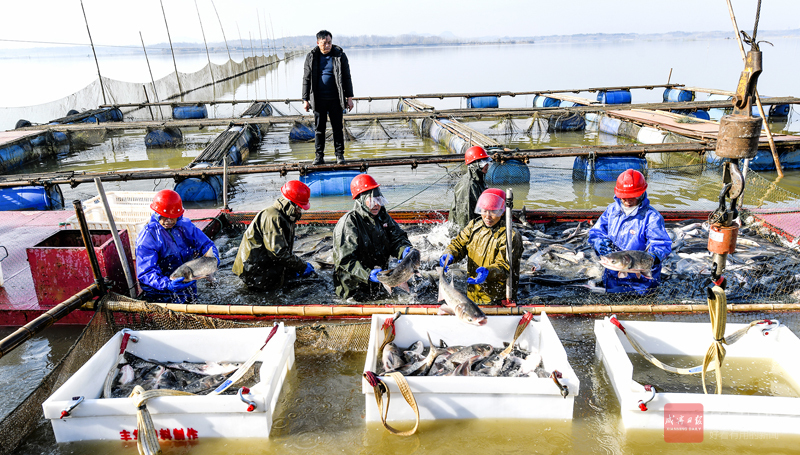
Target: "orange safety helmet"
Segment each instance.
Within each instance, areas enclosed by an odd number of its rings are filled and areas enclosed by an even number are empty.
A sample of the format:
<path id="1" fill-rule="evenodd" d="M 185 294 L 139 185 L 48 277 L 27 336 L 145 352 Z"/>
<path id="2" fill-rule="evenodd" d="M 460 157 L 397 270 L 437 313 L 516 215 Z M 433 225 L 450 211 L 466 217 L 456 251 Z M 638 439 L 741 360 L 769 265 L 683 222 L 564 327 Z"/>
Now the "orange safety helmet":
<path id="1" fill-rule="evenodd" d="M 350 187 L 352 199 L 356 199 L 357 196 L 366 191 L 376 188 L 380 186 L 374 179 L 373 177 L 367 174 L 362 173 L 354 177 L 351 182 Z"/>
<path id="2" fill-rule="evenodd" d="M 491 159 L 483 148 L 479 146 L 473 146 L 468 149 L 465 153 L 465 164 L 469 164 L 475 161 L 482 159 Z"/>
<path id="3" fill-rule="evenodd" d="M 304 183 L 297 180 L 289 180 L 281 188 L 282 195 L 292 202 L 300 207 L 304 210 L 308 210 L 310 206 L 309 200 L 310 196 L 310 188 Z"/>
<path id="4" fill-rule="evenodd" d="M 505 193 L 502 189 L 491 188 L 484 191 L 479 198 L 476 204 L 475 213 L 479 213 L 483 210 L 496 211 L 505 209 Z"/>
<path id="5" fill-rule="evenodd" d="M 617 179 L 615 190 L 615 196 L 622 199 L 629 198 L 637 198 L 643 195 L 648 186 L 642 173 L 632 169 L 628 169 L 621 174 Z"/>
<path id="6" fill-rule="evenodd" d="M 150 208 L 160 215 L 169 218 L 179 218 L 184 212 L 180 195 L 175 191 L 168 189 L 164 189 L 157 192 L 150 206 Z"/>

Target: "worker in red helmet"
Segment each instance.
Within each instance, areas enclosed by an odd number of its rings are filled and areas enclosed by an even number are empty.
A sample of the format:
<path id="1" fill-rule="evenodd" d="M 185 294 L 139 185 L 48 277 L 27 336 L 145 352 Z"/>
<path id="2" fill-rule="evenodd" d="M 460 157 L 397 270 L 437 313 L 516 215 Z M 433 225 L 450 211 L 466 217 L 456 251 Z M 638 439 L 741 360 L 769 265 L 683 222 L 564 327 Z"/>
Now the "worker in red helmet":
<path id="1" fill-rule="evenodd" d="M 659 284 L 661 273 L 661 263 L 672 251 L 672 242 L 665 228 L 663 218 L 659 212 L 651 206 L 646 192 L 647 186 L 644 175 L 638 171 L 629 169 L 619 175 L 616 183 L 614 202 L 610 204 L 595 224 L 589 231 L 587 240 L 598 255 L 613 258 L 616 252 L 633 250 L 646 252 L 653 257 L 652 266 L 648 277 L 641 273 L 631 273 L 605 268 L 603 280 L 607 293 L 632 293 L 643 295 L 653 292 Z"/>
<path id="2" fill-rule="evenodd" d="M 259 291 L 272 291 L 281 288 L 288 279 L 305 278 L 315 272 L 314 267 L 293 253 L 296 222 L 301 219 L 303 211 L 310 209 L 310 188 L 304 183 L 297 180 L 289 180 L 281 188 L 281 194 L 271 206 L 259 212 L 248 227 L 241 241 L 232 269 L 233 273 L 239 276 L 249 289 Z"/>
<path id="3" fill-rule="evenodd" d="M 481 146 L 473 146 L 465 152 L 465 163 L 468 169 L 457 183 L 454 189 L 454 202 L 449 213 L 448 219 L 459 232 L 472 220 L 480 217 L 474 210 L 479 197 L 487 188 L 485 181 L 485 176 L 492 160 Z"/>
<path id="4" fill-rule="evenodd" d="M 137 277 L 143 292 L 142 299 L 153 302 L 182 303 L 196 299 L 197 295 L 196 281 L 187 281 L 182 277 L 170 280 L 170 275 L 181 265 L 202 255 L 216 258 L 219 266 L 219 254 L 215 245 L 207 236 L 188 219 L 182 216 L 184 211 L 180 195 L 173 190 L 165 189 L 156 193 L 150 207 L 154 212 L 150 220 L 137 237 L 136 246 Z"/>
<path id="5" fill-rule="evenodd" d="M 516 294 L 518 286 L 520 265 L 523 248 L 521 236 L 515 229 L 512 233 L 512 261 L 509 265 L 507 250 L 506 225 L 504 216 L 505 210 L 505 191 L 495 188 L 491 188 L 484 191 L 477 200 L 475 211 L 480 217 L 470 221 L 450 243 L 440 258 L 440 266 L 446 269 L 450 265 L 467 257 L 467 297 L 477 304 L 500 304 L 506 297 L 506 285 L 510 269 L 513 270 L 512 299 L 516 299 Z"/>
<path id="6" fill-rule="evenodd" d="M 369 174 L 359 174 L 351 182 L 351 194 L 355 202 L 353 209 L 340 218 L 335 227 L 333 237 L 333 257 L 334 263 L 333 280 L 336 294 L 343 299 L 351 298 L 356 301 L 365 301 L 378 299 L 388 295 L 377 278 L 379 272 L 388 268 L 389 260 L 392 256 L 402 259 L 412 251 L 412 246 L 405 231 L 389 215 L 386 209 L 387 202 L 380 189 L 380 185 Z"/>

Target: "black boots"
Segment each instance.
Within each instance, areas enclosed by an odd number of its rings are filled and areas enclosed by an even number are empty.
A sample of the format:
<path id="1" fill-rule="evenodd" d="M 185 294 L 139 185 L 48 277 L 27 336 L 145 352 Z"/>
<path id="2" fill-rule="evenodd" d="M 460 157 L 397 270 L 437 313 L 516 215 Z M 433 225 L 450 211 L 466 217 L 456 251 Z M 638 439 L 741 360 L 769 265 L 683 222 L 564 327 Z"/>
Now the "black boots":
<path id="1" fill-rule="evenodd" d="M 342 164 L 346 164 L 345 160 L 344 159 L 343 153 L 336 153 L 335 155 L 336 159 L 336 163 L 341 165 Z"/>
<path id="2" fill-rule="evenodd" d="M 319 165 L 324 164 L 324 153 L 317 152 L 314 160 L 312 163 L 312 165 Z"/>

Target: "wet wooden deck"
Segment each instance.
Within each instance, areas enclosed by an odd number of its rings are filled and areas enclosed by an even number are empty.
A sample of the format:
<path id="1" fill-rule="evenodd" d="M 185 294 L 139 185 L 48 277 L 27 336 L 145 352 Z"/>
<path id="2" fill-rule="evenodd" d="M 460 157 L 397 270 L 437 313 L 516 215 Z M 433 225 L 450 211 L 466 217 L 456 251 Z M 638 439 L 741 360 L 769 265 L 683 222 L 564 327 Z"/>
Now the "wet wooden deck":
<path id="1" fill-rule="evenodd" d="M 0 131 L 0 148 L 19 142 L 22 142 L 33 138 L 46 132 L 43 130 L 10 130 L 8 131 Z"/>
<path id="2" fill-rule="evenodd" d="M 27 248 L 32 247 L 61 230 L 73 228 L 65 221 L 75 213 L 69 211 L 22 211 L 18 212 L 4 212 L 0 220 L 0 245 L 8 249 L 8 256 L 0 262 L 5 283 L 0 289 L 0 326 L 22 326 L 53 306 L 41 306 L 37 299 L 30 267 L 27 258 Z M 221 211 L 217 209 L 186 210 L 186 214 L 197 226 L 210 234 L 219 230 L 220 226 L 214 219 L 220 215 Z M 65 324 L 86 324 L 94 313 L 89 311 L 75 311 L 59 322 Z M 4 256 L 0 249 L 0 257 Z"/>

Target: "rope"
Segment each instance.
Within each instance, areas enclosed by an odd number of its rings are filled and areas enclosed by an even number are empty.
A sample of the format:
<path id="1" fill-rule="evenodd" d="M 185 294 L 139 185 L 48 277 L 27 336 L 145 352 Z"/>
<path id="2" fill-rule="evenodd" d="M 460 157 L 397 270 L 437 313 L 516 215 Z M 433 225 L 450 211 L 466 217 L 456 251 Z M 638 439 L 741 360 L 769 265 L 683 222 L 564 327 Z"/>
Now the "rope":
<path id="1" fill-rule="evenodd" d="M 381 417 L 381 421 L 386 430 L 395 435 L 402 436 L 409 436 L 415 434 L 419 426 L 420 419 L 418 406 L 412 392 L 410 387 L 402 374 L 398 372 L 393 372 L 386 375 L 394 380 L 405 400 L 415 413 L 415 424 L 413 428 L 405 431 L 401 431 L 396 429 L 387 423 L 388 412 L 390 400 L 390 393 L 389 389 L 383 381 L 373 373 L 368 371 L 362 375 L 373 388 L 377 406 Z M 383 401 L 383 394 L 386 393 L 386 402 L 384 408 Z"/>
<path id="2" fill-rule="evenodd" d="M 137 448 L 140 454 L 145 455 L 158 455 L 162 453 L 160 447 L 156 430 L 150 414 L 146 406 L 146 402 L 152 398 L 167 396 L 193 396 L 192 393 L 174 390 L 164 389 L 160 389 L 145 391 L 142 387 L 137 385 L 129 396 L 133 401 L 137 409 L 137 427 L 138 431 L 137 442 Z"/>

